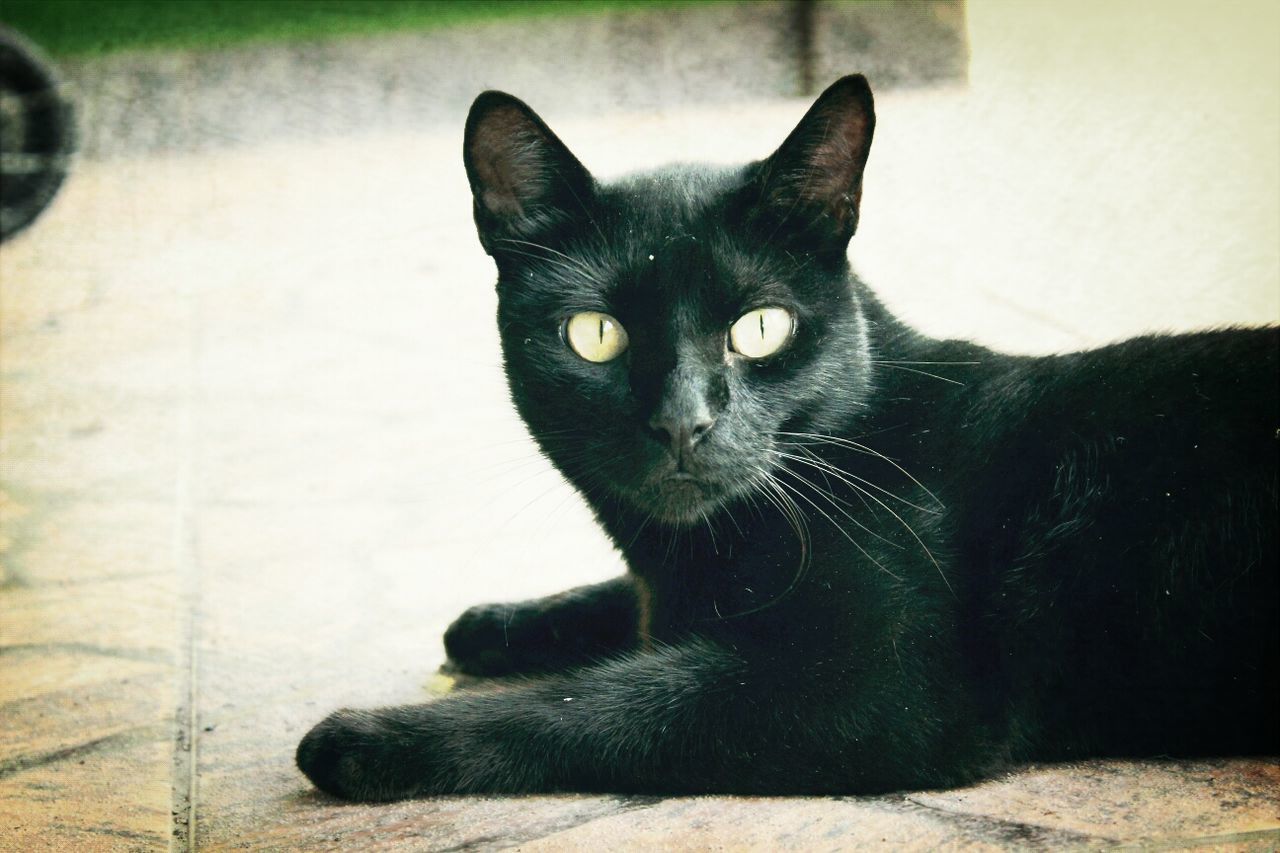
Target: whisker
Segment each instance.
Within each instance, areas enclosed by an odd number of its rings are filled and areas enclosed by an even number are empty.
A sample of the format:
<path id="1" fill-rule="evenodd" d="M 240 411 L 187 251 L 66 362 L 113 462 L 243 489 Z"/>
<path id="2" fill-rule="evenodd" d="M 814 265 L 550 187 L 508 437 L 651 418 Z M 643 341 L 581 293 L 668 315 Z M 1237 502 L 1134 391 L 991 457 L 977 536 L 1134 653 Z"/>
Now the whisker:
<path id="1" fill-rule="evenodd" d="M 603 245 L 609 245 L 610 242 L 591 211 L 579 196 L 569 180 L 563 178 L 562 183 L 565 188 L 573 197 L 600 238 Z"/>
<path id="2" fill-rule="evenodd" d="M 880 365 L 894 369 L 921 375 L 963 387 L 965 383 L 960 381 L 941 376 L 925 371 L 891 362 L 875 361 L 869 363 Z"/>
<path id="3" fill-rule="evenodd" d="M 945 504 L 930 490 L 898 463 L 889 457 L 867 446 L 851 440 L 822 434 L 779 431 L 778 435 L 788 435 L 803 438 L 811 438 L 819 441 L 850 448 L 879 458 L 889 463 L 921 489 L 938 504 L 940 508 L 945 509 Z"/>
<path id="4" fill-rule="evenodd" d="M 815 456 L 813 461 L 777 450 L 773 451 L 782 455 L 787 458 L 819 468 L 830 473 L 848 485 L 854 486 L 846 477 L 861 483 L 903 503 L 908 506 L 919 511 L 931 514 L 938 514 L 939 510 L 922 507 L 871 481 L 840 468 L 826 460 Z"/>
<path id="5" fill-rule="evenodd" d="M 753 470 L 752 482 L 762 487 L 756 493 L 773 505 L 789 521 L 797 535 L 801 549 L 801 555 L 797 570 L 788 586 L 779 594 L 758 606 L 726 616 L 719 614 L 717 609 L 717 617 L 722 620 L 735 618 L 759 612 L 775 605 L 793 592 L 807 573 L 810 560 L 810 552 L 807 526 L 803 514 L 790 496 L 779 488 L 779 481 L 768 471 L 757 466 Z"/>
<path id="6" fill-rule="evenodd" d="M 787 442 L 778 442 L 788 446 L 792 446 L 812 459 L 829 465 L 832 470 L 847 474 L 812 451 L 806 444 Z M 852 492 L 877 522 L 879 519 L 875 510 L 858 489 Z M 830 487 L 830 482 L 824 473 L 824 478 Z"/>
<path id="7" fill-rule="evenodd" d="M 867 497 L 879 504 L 896 519 L 900 522 L 916 541 L 934 566 L 947 588 L 954 597 L 955 592 L 937 560 L 923 541 L 909 523 L 890 507 L 878 498 L 867 492 Z"/>
<path id="8" fill-rule="evenodd" d="M 551 247 L 539 243 L 511 238 L 499 238 L 499 242 L 522 245 L 547 252 L 568 262 L 582 272 L 589 276 L 594 276 L 594 271 L 591 267 L 581 260 Z"/>
<path id="9" fill-rule="evenodd" d="M 835 445 L 846 446 L 871 454 L 888 462 L 910 479 L 943 508 L 942 502 L 935 495 L 903 468 L 888 457 L 872 449 L 851 440 L 811 433 L 798 433 L 779 431 L 779 434 L 816 439 Z M 922 539 L 906 520 L 883 501 L 870 492 L 852 482 L 847 482 L 851 487 L 861 492 L 888 512 L 910 533 L 935 567 L 944 583 L 954 597 L 955 592 L 939 563 Z"/>
<path id="10" fill-rule="evenodd" d="M 901 582 L 903 578 L 891 571 L 867 552 L 840 524 L 820 507 L 795 487 L 779 480 L 779 485 L 788 489 L 811 505 L 818 512 L 830 522 L 832 526 L 852 544 L 870 561 L 891 577 Z M 795 472 L 791 472 L 794 476 L 798 476 Z"/>
<path id="11" fill-rule="evenodd" d="M 779 470 L 787 473 L 814 489 L 815 493 L 832 503 L 833 507 L 852 523 L 870 535 L 893 547 L 902 549 L 902 546 L 888 539 L 865 526 L 843 507 L 838 503 L 845 503 L 847 507 L 847 502 L 841 502 L 833 495 L 817 488 L 815 484 L 795 471 L 780 465 Z"/>
<path id="12" fill-rule="evenodd" d="M 646 511 L 645 516 L 628 543 L 624 551 L 629 551 L 636 543 L 643 532 L 653 519 L 653 514 Z"/>
<path id="13" fill-rule="evenodd" d="M 897 365 L 981 365 L 982 361 L 923 361 L 901 360 L 876 360 L 871 363 Z"/>
<path id="14" fill-rule="evenodd" d="M 706 512 L 705 509 L 700 509 L 699 512 L 710 536 L 714 553 L 718 556 L 719 552 L 714 530 L 711 521 Z"/>
<path id="15" fill-rule="evenodd" d="M 523 251 L 516 249 L 508 248 L 503 250 L 511 254 L 533 259 L 548 264 L 553 268 L 569 274 L 585 274 L 585 271 L 558 260 L 553 257 L 548 257 L 544 255 L 531 252 Z"/>
<path id="16" fill-rule="evenodd" d="M 544 499 L 558 487 L 569 485 L 562 479 L 561 479 L 536 495 L 514 511 L 499 524 L 497 529 L 502 530 L 512 523 L 515 519 L 530 508 L 534 504 Z"/>

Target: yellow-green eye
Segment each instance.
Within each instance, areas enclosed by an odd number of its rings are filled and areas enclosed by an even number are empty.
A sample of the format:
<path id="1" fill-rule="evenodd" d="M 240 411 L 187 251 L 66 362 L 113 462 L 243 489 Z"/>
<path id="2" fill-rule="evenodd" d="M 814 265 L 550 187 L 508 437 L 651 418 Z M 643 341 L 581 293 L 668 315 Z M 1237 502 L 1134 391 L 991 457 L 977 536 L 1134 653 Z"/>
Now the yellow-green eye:
<path id="1" fill-rule="evenodd" d="M 779 351 L 791 338 L 794 322 L 792 314 L 786 309 L 775 307 L 767 307 L 753 310 L 745 314 L 734 323 L 729 332 L 729 342 L 733 351 L 749 358 L 758 359 L 767 357 Z"/>
<path id="2" fill-rule="evenodd" d="M 619 356 L 628 347 L 628 337 L 626 332 L 618 321 L 609 315 L 597 312 L 584 312 L 573 316 L 567 322 L 565 331 L 567 340 L 574 351 L 584 359 L 597 363 L 607 362 Z"/>

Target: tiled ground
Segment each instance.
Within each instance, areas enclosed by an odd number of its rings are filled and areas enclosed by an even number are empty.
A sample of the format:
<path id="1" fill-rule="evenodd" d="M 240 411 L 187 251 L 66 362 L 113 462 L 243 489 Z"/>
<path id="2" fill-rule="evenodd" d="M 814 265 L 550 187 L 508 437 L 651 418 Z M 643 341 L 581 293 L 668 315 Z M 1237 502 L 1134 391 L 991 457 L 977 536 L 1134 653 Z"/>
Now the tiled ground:
<path id="1" fill-rule="evenodd" d="M 867 799 L 622 799 L 607 797 L 454 798 L 373 807 L 343 805 L 313 792 L 291 765 L 293 745 L 310 724 L 338 705 L 409 701 L 442 690 L 440 631 L 468 603 L 540 594 L 611 575 L 618 565 L 574 496 L 534 454 L 506 402 L 498 368 L 491 267 L 472 236 L 456 125 L 430 130 L 253 145 L 211 152 L 82 162 L 48 217 L 0 255 L 0 850 L 149 849 L 200 848 L 712 848 L 1183 846 L 1270 849 L 1280 846 L 1280 760 L 1108 761 L 1029 769 L 967 790 Z M 884 95 L 854 261 L 895 307 L 926 329 L 1029 352 L 1081 347 L 1142 331 L 1280 320 L 1280 111 L 1274 22 L 1245 14 L 1196 26 L 1133 12 L 1047 24 L 999 3 L 971 4 L 971 88 Z M 587 118 L 535 103 L 588 165 L 605 174 L 676 158 L 738 160 L 767 153 L 805 108 L 791 100 Z"/>

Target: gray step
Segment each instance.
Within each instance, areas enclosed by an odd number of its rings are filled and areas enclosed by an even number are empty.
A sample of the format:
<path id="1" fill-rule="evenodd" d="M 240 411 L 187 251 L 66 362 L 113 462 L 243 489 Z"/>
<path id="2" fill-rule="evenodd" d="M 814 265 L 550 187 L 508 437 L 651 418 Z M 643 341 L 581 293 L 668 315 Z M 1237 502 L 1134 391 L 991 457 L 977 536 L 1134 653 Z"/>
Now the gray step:
<path id="1" fill-rule="evenodd" d="M 132 52 L 62 63 L 60 71 L 79 115 L 82 155 L 94 158 L 153 152 L 201 150 L 281 139 L 376 130 L 403 130 L 462 120 L 472 98 L 487 87 L 512 91 L 539 109 L 586 113 L 659 110 L 666 106 L 810 95 L 843 73 L 866 72 L 876 90 L 964 80 L 968 63 L 963 1 L 877 2 L 810 2 L 716 3 L 497 22 L 421 32 L 254 46 L 212 52 Z"/>

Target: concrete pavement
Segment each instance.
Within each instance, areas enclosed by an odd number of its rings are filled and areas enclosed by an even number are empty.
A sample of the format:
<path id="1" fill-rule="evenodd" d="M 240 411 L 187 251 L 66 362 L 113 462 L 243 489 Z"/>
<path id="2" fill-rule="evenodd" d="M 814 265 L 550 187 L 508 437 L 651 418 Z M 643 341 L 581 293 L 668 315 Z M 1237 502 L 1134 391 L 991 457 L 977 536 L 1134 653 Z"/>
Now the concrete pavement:
<path id="1" fill-rule="evenodd" d="M 420 700 L 442 690 L 440 632 L 469 603 L 535 595 L 610 576 L 619 564 L 577 498 L 537 456 L 505 399 L 493 320 L 492 267 L 474 239 L 460 157 L 461 115 L 418 126 L 270 137 L 185 150 L 123 150 L 83 159 L 49 214 L 0 255 L 0 849 L 259 848 L 484 849 L 719 848 L 1216 846 L 1260 850 L 1280 844 L 1280 763 L 1276 759 L 1086 763 L 1024 770 L 970 789 L 879 798 L 451 798 L 374 807 L 341 805 L 314 793 L 291 765 L 293 745 L 310 724 L 336 706 Z M 1078 14 L 1045 20 L 1020 4 L 971 2 L 969 85 L 883 91 L 854 262 L 892 305 L 922 328 L 1024 352 L 1081 348 L 1145 331 L 1280 321 L 1280 115 L 1275 21 L 1244 10 L 1175 15 L 1166 4 L 1071 4 Z M 778 93 L 595 112 L 525 92 L 519 79 L 504 83 L 533 104 L 589 167 L 605 175 L 676 159 L 736 161 L 769 153 L 808 105 Z"/>

